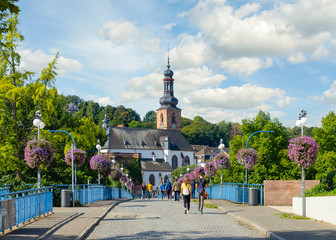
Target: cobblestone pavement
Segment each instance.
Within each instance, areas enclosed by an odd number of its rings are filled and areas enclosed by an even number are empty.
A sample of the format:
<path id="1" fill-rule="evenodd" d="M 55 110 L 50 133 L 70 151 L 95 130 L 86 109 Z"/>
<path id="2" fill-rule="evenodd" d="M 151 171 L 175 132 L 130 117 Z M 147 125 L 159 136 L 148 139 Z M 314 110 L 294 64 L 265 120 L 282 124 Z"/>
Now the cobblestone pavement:
<path id="1" fill-rule="evenodd" d="M 156 200 L 134 200 L 120 204 L 111 211 L 106 216 L 89 234 L 86 239 L 182 239 L 266 239 L 266 237 L 250 226 L 238 221 L 215 208 L 204 208 L 204 215 L 197 214 L 197 204 L 191 202 L 191 214 L 184 214 L 183 202 L 179 201 L 155 199 Z"/>

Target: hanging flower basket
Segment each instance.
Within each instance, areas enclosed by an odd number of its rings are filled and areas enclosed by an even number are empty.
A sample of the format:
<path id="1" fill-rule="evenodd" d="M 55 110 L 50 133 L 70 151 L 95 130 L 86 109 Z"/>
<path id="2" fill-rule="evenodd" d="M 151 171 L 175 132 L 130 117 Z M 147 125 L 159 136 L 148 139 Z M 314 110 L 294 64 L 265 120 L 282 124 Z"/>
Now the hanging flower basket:
<path id="1" fill-rule="evenodd" d="M 77 166 L 82 166 L 84 163 L 86 158 L 86 154 L 85 151 L 79 149 L 75 149 L 73 152 L 74 160 Z M 68 165 L 72 165 L 72 158 L 71 149 L 67 151 L 65 157 L 65 163 Z"/>
<path id="2" fill-rule="evenodd" d="M 178 181 L 181 185 L 183 182 L 182 178 L 179 178 Z"/>
<path id="3" fill-rule="evenodd" d="M 319 147 L 315 140 L 311 137 L 304 136 L 302 137 L 298 137 L 294 139 L 290 139 L 287 151 L 290 160 L 296 162 L 300 168 L 301 167 L 306 168 L 311 166 L 316 162 L 318 155 L 318 149 Z"/>
<path id="4" fill-rule="evenodd" d="M 206 163 L 206 164 L 204 168 L 205 175 L 207 175 L 209 177 L 214 176 L 216 174 L 217 170 L 217 168 L 215 166 L 214 162 L 210 162 Z"/>
<path id="5" fill-rule="evenodd" d="M 205 173 L 204 168 L 201 166 L 199 166 L 194 169 L 194 171 L 197 179 L 200 175 L 204 175 Z"/>
<path id="6" fill-rule="evenodd" d="M 243 148 L 239 150 L 237 154 L 238 163 L 245 166 L 246 169 L 250 170 L 254 167 L 257 162 L 258 155 L 256 151 L 252 148 L 248 148 L 248 149 Z"/>
<path id="7" fill-rule="evenodd" d="M 188 178 L 190 181 L 190 175 L 189 174 L 185 174 L 182 178 L 183 183 L 185 179 Z"/>
<path id="8" fill-rule="evenodd" d="M 105 166 L 102 170 L 101 172 L 104 177 L 105 175 L 105 177 L 111 174 L 111 163 L 107 161 Z"/>
<path id="9" fill-rule="evenodd" d="M 230 168 L 230 159 L 228 154 L 226 153 L 221 153 L 217 154 L 214 158 L 214 163 L 216 168 L 219 168 L 226 169 Z"/>
<path id="10" fill-rule="evenodd" d="M 115 181 L 119 181 L 120 177 L 121 179 L 122 174 L 120 170 L 118 169 L 120 168 L 112 168 L 111 171 L 110 175 L 113 180 Z"/>
<path id="11" fill-rule="evenodd" d="M 94 170 L 102 172 L 106 169 L 107 161 L 100 155 L 95 155 L 91 158 L 90 162 L 90 166 L 92 170 Z"/>
<path id="12" fill-rule="evenodd" d="M 198 176 L 196 172 L 195 171 L 191 171 L 189 175 L 189 180 L 192 181 L 193 181 L 198 178 Z"/>
<path id="13" fill-rule="evenodd" d="M 126 183 L 128 179 L 126 175 L 126 174 L 123 173 L 119 180 L 120 180 L 120 182 L 125 184 Z"/>
<path id="14" fill-rule="evenodd" d="M 50 166 L 51 162 L 53 161 L 54 153 L 51 143 L 46 140 L 43 139 L 39 140 L 34 140 L 28 141 L 24 154 L 25 158 L 24 159 L 27 163 L 27 165 L 31 168 L 35 168 L 41 166 L 47 167 Z"/>

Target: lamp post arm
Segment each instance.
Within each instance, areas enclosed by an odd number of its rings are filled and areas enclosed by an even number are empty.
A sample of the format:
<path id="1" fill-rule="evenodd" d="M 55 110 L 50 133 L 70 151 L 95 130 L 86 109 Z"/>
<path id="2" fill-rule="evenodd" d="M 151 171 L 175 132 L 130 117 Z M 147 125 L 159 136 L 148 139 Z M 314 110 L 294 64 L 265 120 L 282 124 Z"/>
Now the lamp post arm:
<path id="1" fill-rule="evenodd" d="M 74 143 L 74 147 L 76 150 L 76 144 L 75 140 L 72 135 L 68 132 L 63 130 L 48 130 L 48 132 L 53 132 L 51 133 L 56 132 L 62 132 L 68 134 L 72 139 Z"/>
<path id="2" fill-rule="evenodd" d="M 251 134 L 248 139 L 246 143 L 246 150 L 248 147 L 248 142 L 249 140 L 254 134 L 262 132 L 274 132 L 274 130 L 270 130 L 272 131 L 257 131 Z"/>

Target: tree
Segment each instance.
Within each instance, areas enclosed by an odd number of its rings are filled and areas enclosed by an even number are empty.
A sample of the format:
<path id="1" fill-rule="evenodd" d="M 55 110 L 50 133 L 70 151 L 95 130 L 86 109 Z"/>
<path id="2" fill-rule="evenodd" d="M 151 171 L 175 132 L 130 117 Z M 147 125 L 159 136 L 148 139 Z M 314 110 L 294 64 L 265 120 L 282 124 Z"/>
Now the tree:
<path id="1" fill-rule="evenodd" d="M 148 112 L 147 112 L 143 119 L 143 120 L 142 124 L 144 128 L 155 129 L 156 129 L 157 126 L 156 121 L 157 121 L 156 118 L 156 112 L 152 110 Z"/>
<path id="2" fill-rule="evenodd" d="M 45 108 L 49 111 L 53 113 L 55 109 L 52 103 L 52 97 L 55 93 L 55 89 L 48 89 L 47 86 L 51 86 L 55 77 L 54 71 L 57 57 L 50 63 L 48 67 L 42 70 L 40 78 L 36 80 L 32 80 L 33 73 L 19 69 L 20 61 L 20 56 L 15 50 L 24 37 L 18 33 L 17 26 L 18 24 L 17 15 L 9 16 L 5 14 L 1 20 L 6 27 L 7 31 L 1 32 L 0 39 L 1 54 L 0 59 L 1 64 L 0 71 L 0 139 L 0 165 L 5 173 L 9 171 L 16 171 L 16 176 L 21 179 L 21 170 L 26 167 L 23 162 L 23 151 L 28 136 L 31 132 L 32 121 L 36 110 Z"/>

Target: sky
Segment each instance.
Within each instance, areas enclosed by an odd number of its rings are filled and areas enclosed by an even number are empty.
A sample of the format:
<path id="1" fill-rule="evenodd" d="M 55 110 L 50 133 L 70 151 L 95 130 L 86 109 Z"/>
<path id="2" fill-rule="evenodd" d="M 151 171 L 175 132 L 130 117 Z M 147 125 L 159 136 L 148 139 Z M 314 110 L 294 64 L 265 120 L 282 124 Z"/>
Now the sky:
<path id="1" fill-rule="evenodd" d="M 171 69 L 174 73 L 174 95 L 179 101 L 178 107 L 182 109 L 182 116 L 193 119 L 197 115 L 212 123 L 223 121 L 240 123 L 243 118 L 253 119 L 260 110 L 270 113 L 272 119 L 277 118 L 285 127 L 294 127 L 299 113 L 304 108 L 307 112 L 307 126 L 320 126 L 322 118 L 335 109 L 336 97 L 336 13 L 336 0 L 277 0 L 273 1 L 261 0 L 141 0 L 101 0 L 97 1 L 87 0 L 21 0 L 18 4 L 21 10 L 19 17 L 19 30 L 25 38 L 19 49 L 22 69 L 36 72 L 37 77 L 58 52 L 56 87 L 61 94 L 68 95 L 76 95 L 83 99 L 96 101 L 102 106 L 110 105 L 115 106 L 123 105 L 127 108 L 132 108 L 143 118 L 148 111 L 160 108 L 159 100 L 163 93 L 163 72 L 167 69 L 168 47 Z"/>

